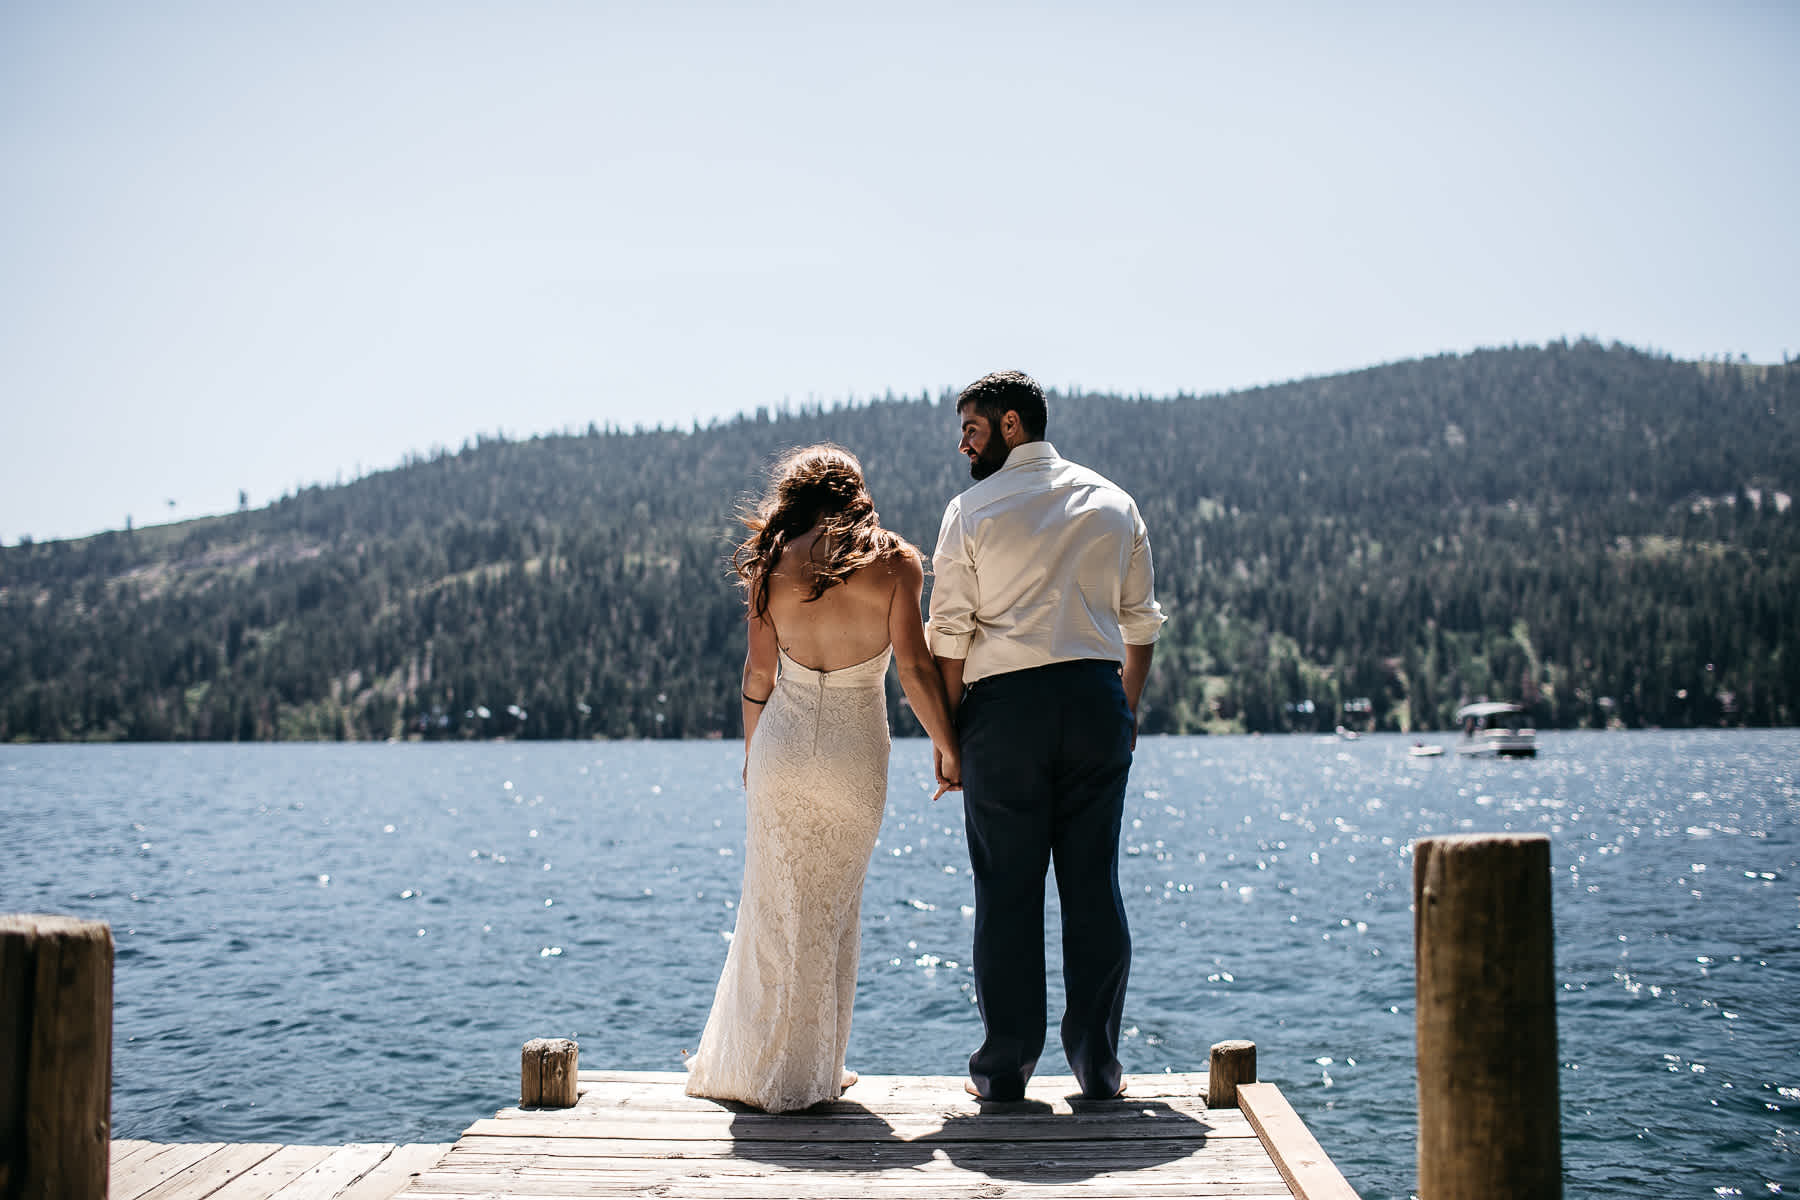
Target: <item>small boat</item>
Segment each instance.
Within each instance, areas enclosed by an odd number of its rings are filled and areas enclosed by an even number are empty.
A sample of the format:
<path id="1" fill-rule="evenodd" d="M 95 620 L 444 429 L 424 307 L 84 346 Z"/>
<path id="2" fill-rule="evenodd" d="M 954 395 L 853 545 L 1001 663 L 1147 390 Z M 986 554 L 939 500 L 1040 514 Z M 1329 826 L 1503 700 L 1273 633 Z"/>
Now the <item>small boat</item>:
<path id="1" fill-rule="evenodd" d="M 1503 757 L 1534 757 L 1537 751 L 1535 730 L 1524 723 L 1523 717 L 1527 710 L 1522 706 L 1513 703 L 1484 701 L 1463 706 L 1456 715 L 1464 731 L 1464 738 L 1457 748 L 1459 755 L 1493 755 Z"/>
<path id="2" fill-rule="evenodd" d="M 1439 757 L 1445 752 L 1441 745 L 1428 744 L 1417 740 L 1409 749 L 1409 756 L 1417 758 Z"/>

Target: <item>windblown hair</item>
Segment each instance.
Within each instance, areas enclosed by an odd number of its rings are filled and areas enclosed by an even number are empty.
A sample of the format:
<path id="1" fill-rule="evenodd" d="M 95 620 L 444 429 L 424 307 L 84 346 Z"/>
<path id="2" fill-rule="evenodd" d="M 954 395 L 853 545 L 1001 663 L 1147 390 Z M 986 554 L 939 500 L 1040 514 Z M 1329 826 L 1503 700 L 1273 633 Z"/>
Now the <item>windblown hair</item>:
<path id="1" fill-rule="evenodd" d="M 1047 424 L 1047 406 L 1042 389 L 1036 381 L 1022 372 L 1009 370 L 990 373 L 966 387 L 958 397 L 957 407 L 971 406 L 996 429 L 1007 411 L 1016 411 L 1028 437 L 1035 441 L 1044 437 Z"/>
<path id="2" fill-rule="evenodd" d="M 812 545 L 810 603 L 863 567 L 900 554 L 917 558 L 918 551 L 897 534 L 881 527 L 855 454 L 829 443 L 794 449 L 775 462 L 767 489 L 760 502 L 740 515 L 748 534 L 733 554 L 733 566 L 746 591 L 750 611 L 757 617 L 767 616 L 769 577 L 789 542 L 817 527 L 822 535 Z"/>

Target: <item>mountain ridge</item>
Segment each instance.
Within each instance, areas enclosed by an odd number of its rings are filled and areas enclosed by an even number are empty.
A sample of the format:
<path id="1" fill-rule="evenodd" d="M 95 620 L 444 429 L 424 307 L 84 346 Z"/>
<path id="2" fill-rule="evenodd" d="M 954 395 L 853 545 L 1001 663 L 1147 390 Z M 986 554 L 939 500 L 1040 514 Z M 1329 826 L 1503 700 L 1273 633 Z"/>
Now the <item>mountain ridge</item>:
<path id="1" fill-rule="evenodd" d="M 1529 702 L 1542 725 L 1790 724 L 1800 717 L 1800 631 L 1782 599 L 1799 583 L 1792 495 L 1800 473 L 1800 364 L 1696 363 L 1584 340 L 1442 355 L 1240 391 L 1168 398 L 1052 394 L 1049 438 L 1062 453 L 1112 477 L 1139 498 L 1156 553 L 1159 597 L 1172 614 L 1142 714 L 1147 733 L 1328 728 L 1361 698 L 1378 728 L 1444 728 L 1458 700 L 1486 693 Z M 756 492 L 766 463 L 785 446 L 832 439 L 860 453 L 883 520 L 929 552 L 945 500 L 968 484 L 947 395 L 749 414 L 703 427 L 486 438 L 341 485 L 304 488 L 260 510 L 0 551 L 0 740 L 502 736 L 735 736 L 742 607 L 725 570 L 735 507 Z M 896 698 L 896 732 L 913 726 Z"/>

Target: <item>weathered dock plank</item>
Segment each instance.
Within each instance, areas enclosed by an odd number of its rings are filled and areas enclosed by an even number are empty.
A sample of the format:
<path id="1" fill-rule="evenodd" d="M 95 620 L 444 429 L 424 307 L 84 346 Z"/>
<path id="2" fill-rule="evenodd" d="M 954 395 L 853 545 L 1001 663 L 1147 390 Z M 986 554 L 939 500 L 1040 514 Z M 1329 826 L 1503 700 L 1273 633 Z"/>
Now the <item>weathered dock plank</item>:
<path id="1" fill-rule="evenodd" d="M 280 1148 L 279 1144 L 228 1144 L 211 1146 L 209 1153 L 140 1194 L 135 1200 L 185 1200 L 192 1197 L 209 1197 L 234 1178 L 248 1171 Z M 130 1200 L 123 1192 L 116 1190 L 112 1193 L 113 1200 Z"/>
<path id="2" fill-rule="evenodd" d="M 1070 1077 L 1039 1077 L 1020 1103 L 981 1103 L 963 1093 L 961 1076 L 875 1076 L 863 1078 L 840 1099 L 794 1114 L 768 1115 L 742 1105 L 686 1097 L 684 1073 L 580 1071 L 577 1104 L 567 1109 L 502 1109 L 494 1118 L 475 1121 L 444 1157 L 410 1183 L 401 1200 L 464 1200 L 469 1197 L 659 1196 L 674 1200 L 806 1200 L 855 1196 L 866 1200 L 926 1196 L 955 1200 L 1125 1200 L 1129 1197 L 1225 1197 L 1240 1200 L 1292 1200 L 1297 1194 L 1256 1126 L 1238 1109 L 1207 1109 L 1205 1074 L 1131 1076 L 1124 1100 L 1083 1101 Z M 1313 1143 L 1292 1156 L 1318 1168 L 1318 1182 L 1342 1179 Z M 1346 1182 L 1340 1191 L 1310 1193 L 1322 1200 L 1355 1200 Z"/>
<path id="3" fill-rule="evenodd" d="M 361 1178 L 340 1192 L 336 1200 L 387 1200 L 397 1194 L 415 1177 L 439 1162 L 452 1146 L 448 1143 L 396 1145 L 390 1154 Z"/>
<path id="4" fill-rule="evenodd" d="M 868 1177 L 838 1176 L 760 1180 L 734 1177 L 685 1179 L 652 1177 L 640 1173 L 611 1179 L 578 1176 L 524 1179 L 508 1175 L 452 1181 L 440 1190 L 422 1183 L 405 1193 L 407 1200 L 463 1200 L 468 1197 L 506 1197 L 510 1200 L 560 1200 L 565 1197 L 657 1197 L 661 1200 L 809 1200 L 814 1197 L 868 1197 L 880 1200 L 1012 1200 L 1138 1200 L 1181 1200 L 1193 1197 L 1220 1197 L 1226 1200 L 1293 1200 L 1292 1193 L 1276 1178 L 1273 1183 L 1199 1181 L 1141 1186 L 1131 1181 L 1090 1181 L 1081 1185 L 1045 1184 L 920 1175 L 905 1178 L 886 1176 L 873 1185 Z"/>
<path id="5" fill-rule="evenodd" d="M 980 1140 L 1035 1142 L 1122 1140 L 1136 1144 L 1164 1140 L 1184 1142 L 1195 1137 L 1194 1117 L 1159 1101 L 1139 1101 L 1120 1114 L 1060 1113 L 1047 1105 L 1041 1111 L 1009 1113 L 952 1112 L 944 1115 L 869 1110 L 839 1101 L 837 1111 L 787 1115 L 777 1118 L 746 1112 L 639 1113 L 623 1112 L 595 1116 L 589 1119 L 498 1118 L 475 1122 L 464 1134 L 492 1137 L 589 1137 L 661 1140 L 756 1142 L 831 1142 L 910 1141 L 922 1138 L 958 1141 L 960 1125 L 980 1117 Z M 1235 1112 L 1206 1131 L 1213 1137 L 1258 1139 L 1254 1129 Z"/>
<path id="6" fill-rule="evenodd" d="M 228 1183 L 206 1200 L 264 1200 L 277 1195 L 290 1183 L 332 1154 L 336 1148 L 327 1146 L 291 1145 L 281 1147 L 277 1152 L 249 1171 Z"/>
<path id="7" fill-rule="evenodd" d="M 121 1165 L 145 1153 L 159 1144 L 146 1141 L 133 1139 L 118 1139 L 110 1142 L 109 1170 L 116 1173 Z"/>
<path id="8" fill-rule="evenodd" d="M 1356 1196 L 1286 1099 L 1272 1083 L 1251 1083 L 1238 1086 L 1238 1101 L 1297 1200 L 1356 1200 Z"/>
<path id="9" fill-rule="evenodd" d="M 353 1143 L 339 1148 L 287 1185 L 277 1194 L 281 1200 L 332 1200 L 371 1171 L 393 1151 L 393 1145 Z"/>
<path id="10" fill-rule="evenodd" d="M 122 1139 L 112 1144 L 109 1184 L 110 1200 L 389 1200 L 448 1151 L 450 1144 L 393 1145 L 387 1144 L 353 1144 L 345 1146 L 283 1146 L 278 1144 L 158 1143 Z"/>
<path id="11" fill-rule="evenodd" d="M 109 1197 L 113 1200 L 136 1200 L 165 1181 L 183 1172 L 221 1147 L 219 1143 L 177 1143 L 150 1147 L 121 1166 L 109 1166 Z"/>
<path id="12" fill-rule="evenodd" d="M 893 1141 L 819 1143 L 815 1141 L 743 1143 L 724 1141 L 666 1141 L 583 1138 L 496 1138 L 468 1136 L 456 1145 L 460 1161 L 516 1162 L 535 1157 L 559 1159 L 576 1166 L 583 1160 L 598 1167 L 610 1160 L 642 1158 L 709 1159 L 752 1157 L 761 1162 L 807 1165 L 823 1157 L 839 1165 L 891 1163 L 905 1154 L 926 1158 L 943 1146 L 928 1138 L 903 1151 Z M 1181 1155 L 1181 1147 L 1145 1147 L 1123 1140 L 1099 1140 L 1091 1142 L 1019 1143 L 1007 1139 L 989 1142 L 971 1141 L 954 1146 L 956 1161 L 989 1162 L 998 1165 L 1069 1162 L 1100 1167 L 1134 1168 L 1163 1155 Z M 1213 1143 L 1208 1150 L 1217 1161 L 1269 1162 L 1271 1157 L 1256 1137 Z"/>

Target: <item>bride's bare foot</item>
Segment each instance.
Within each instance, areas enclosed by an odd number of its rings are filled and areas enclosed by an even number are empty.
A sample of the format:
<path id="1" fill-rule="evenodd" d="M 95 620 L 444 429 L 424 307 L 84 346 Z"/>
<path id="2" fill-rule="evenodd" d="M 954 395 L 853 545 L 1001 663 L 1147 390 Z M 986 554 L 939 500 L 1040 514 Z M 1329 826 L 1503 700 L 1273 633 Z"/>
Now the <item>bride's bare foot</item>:
<path id="1" fill-rule="evenodd" d="M 840 1091 L 846 1091 L 859 1081 L 859 1074 L 853 1070 L 846 1068 L 841 1081 Z"/>

